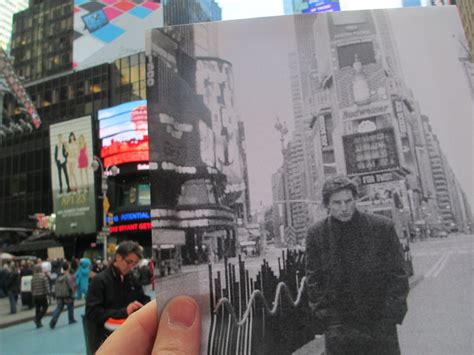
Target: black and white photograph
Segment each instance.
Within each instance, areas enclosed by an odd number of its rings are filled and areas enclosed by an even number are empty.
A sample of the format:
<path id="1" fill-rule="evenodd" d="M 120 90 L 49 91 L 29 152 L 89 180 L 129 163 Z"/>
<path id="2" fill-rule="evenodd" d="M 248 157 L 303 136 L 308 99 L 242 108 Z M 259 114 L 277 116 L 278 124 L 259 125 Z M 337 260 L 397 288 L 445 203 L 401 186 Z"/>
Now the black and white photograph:
<path id="1" fill-rule="evenodd" d="M 175 295 L 188 294 L 197 299 L 202 311 L 202 354 L 469 354 L 472 350 L 472 287 L 473 219 L 473 76 L 462 57 L 466 55 L 466 41 L 457 10 L 453 7 L 338 12 L 262 18 L 159 28 L 146 31 L 146 72 L 150 161 L 152 243 L 157 259 L 156 297 L 159 310 Z M 419 245 L 426 240 L 434 241 L 428 247 Z"/>

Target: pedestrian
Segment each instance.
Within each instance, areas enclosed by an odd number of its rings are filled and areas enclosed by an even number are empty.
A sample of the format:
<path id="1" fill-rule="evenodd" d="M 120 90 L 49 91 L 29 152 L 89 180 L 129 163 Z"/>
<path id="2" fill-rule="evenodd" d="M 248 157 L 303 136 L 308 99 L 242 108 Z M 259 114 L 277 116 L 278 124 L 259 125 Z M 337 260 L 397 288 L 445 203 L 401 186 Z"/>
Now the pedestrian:
<path id="1" fill-rule="evenodd" d="M 85 314 L 89 337 L 90 349 L 93 354 L 108 335 L 104 325 L 109 318 L 120 319 L 127 318 L 130 314 L 137 310 L 150 300 L 150 297 L 146 296 L 141 286 L 133 276 L 131 271 L 139 262 L 142 257 L 142 248 L 138 243 L 131 241 L 126 241 L 119 244 L 117 248 L 114 261 L 109 266 L 109 267 L 94 277 L 91 282 L 86 299 L 86 307 Z"/>
<path id="2" fill-rule="evenodd" d="M 70 273 L 70 266 L 68 262 L 64 262 L 62 267 L 63 269 L 63 274 L 58 277 L 55 284 L 55 294 L 57 302 L 57 306 L 53 313 L 52 318 L 50 322 L 50 328 L 53 329 L 55 328 L 57 321 L 65 305 L 67 305 L 69 324 L 77 323 L 74 317 L 74 297 L 75 287 L 72 275 Z"/>
<path id="3" fill-rule="evenodd" d="M 306 274 L 308 282 L 309 303 L 314 319 L 324 332 L 325 337 L 326 355 L 356 354 L 372 355 L 387 354 L 400 354 L 396 324 L 401 324 L 407 311 L 408 278 L 401 248 L 393 223 L 390 219 L 361 212 L 356 209 L 357 185 L 346 176 L 336 176 L 325 182 L 322 190 L 323 204 L 328 209 L 328 216 L 311 227 L 308 232 L 306 243 Z"/>
<path id="4" fill-rule="evenodd" d="M 32 296 L 31 291 L 31 280 L 33 273 L 33 263 L 30 259 L 23 263 L 24 259 L 21 265 L 22 267 L 20 272 L 21 282 L 21 301 L 23 306 L 27 306 L 29 310 L 32 309 L 34 305 Z"/>
<path id="5" fill-rule="evenodd" d="M 151 288 L 151 282 L 152 274 L 150 271 L 148 264 L 149 264 L 149 260 L 145 259 L 140 260 L 140 265 L 138 269 L 139 273 L 139 280 L 141 285 L 146 292 L 147 292 L 152 289 Z"/>
<path id="6" fill-rule="evenodd" d="M 20 291 L 20 283 L 21 283 L 19 271 L 15 263 L 11 263 L 7 281 L 7 291 L 9 299 L 10 307 L 10 314 L 14 314 L 17 313 L 17 306 L 18 298 Z"/>
<path id="7" fill-rule="evenodd" d="M 8 267 L 7 266 L 2 264 L 0 264 L 0 297 L 5 297 L 8 295 L 7 286 L 9 274 Z"/>
<path id="8" fill-rule="evenodd" d="M 82 299 L 82 295 L 86 296 L 87 294 L 89 283 L 91 261 L 87 258 L 82 258 L 79 263 L 79 266 L 75 274 L 76 286 L 76 293 L 77 293 L 76 297 L 78 300 Z"/>
<path id="9" fill-rule="evenodd" d="M 41 321 L 43 317 L 46 313 L 48 308 L 48 301 L 47 297 L 50 291 L 49 285 L 49 281 L 42 269 L 41 263 L 34 266 L 34 273 L 33 277 L 31 281 L 31 290 L 34 304 L 36 309 L 35 316 L 35 323 L 37 328 L 43 327 Z"/>

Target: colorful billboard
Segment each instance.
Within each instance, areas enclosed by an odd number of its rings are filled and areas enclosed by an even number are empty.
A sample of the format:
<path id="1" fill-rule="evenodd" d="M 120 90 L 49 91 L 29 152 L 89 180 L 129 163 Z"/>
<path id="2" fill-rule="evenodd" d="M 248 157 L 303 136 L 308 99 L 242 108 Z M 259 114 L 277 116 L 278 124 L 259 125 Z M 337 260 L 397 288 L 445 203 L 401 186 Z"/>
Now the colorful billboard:
<path id="1" fill-rule="evenodd" d="M 147 100 L 137 100 L 98 111 L 99 127 L 99 137 L 102 143 L 100 155 L 106 168 L 115 165 L 134 162 L 149 162 L 148 128 L 147 115 Z"/>
<path id="2" fill-rule="evenodd" d="M 95 233 L 96 227 L 95 194 L 93 170 L 90 166 L 93 158 L 93 146 L 91 120 L 91 115 L 57 124 L 51 125 L 50 130 L 51 175 L 54 213 L 56 214 L 56 234 L 60 236 L 85 233 Z"/>
<path id="3" fill-rule="evenodd" d="M 106 62 L 111 62 L 121 57 L 145 50 L 145 38 L 144 31 L 148 28 L 163 26 L 163 12 L 161 7 L 160 0 L 150 0 L 146 1 L 140 0 L 129 1 L 107 0 L 94 1 L 86 0 L 74 0 L 74 31 L 73 54 L 73 69 L 82 69 Z"/>

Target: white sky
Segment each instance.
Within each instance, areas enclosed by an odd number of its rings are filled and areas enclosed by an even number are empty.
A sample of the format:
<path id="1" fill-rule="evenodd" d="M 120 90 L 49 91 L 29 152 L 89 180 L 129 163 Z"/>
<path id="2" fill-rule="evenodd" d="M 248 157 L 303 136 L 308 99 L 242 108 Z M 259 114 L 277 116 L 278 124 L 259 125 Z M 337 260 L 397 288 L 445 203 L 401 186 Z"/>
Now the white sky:
<path id="1" fill-rule="evenodd" d="M 284 0 L 217 0 L 222 9 L 223 20 L 228 20 L 248 18 L 284 15 L 283 4 Z M 356 10 L 369 9 L 392 8 L 397 8 L 402 6 L 402 0 L 340 0 L 340 5 L 342 10 Z M 426 5 L 430 0 L 420 0 L 421 5 Z"/>

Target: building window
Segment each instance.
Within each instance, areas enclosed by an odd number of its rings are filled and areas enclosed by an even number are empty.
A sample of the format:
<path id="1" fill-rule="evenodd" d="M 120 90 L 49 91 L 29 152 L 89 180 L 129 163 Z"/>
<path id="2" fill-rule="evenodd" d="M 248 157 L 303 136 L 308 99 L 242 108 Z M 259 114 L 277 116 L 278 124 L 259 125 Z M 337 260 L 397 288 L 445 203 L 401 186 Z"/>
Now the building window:
<path id="1" fill-rule="evenodd" d="M 375 63 L 375 55 L 374 46 L 372 42 L 363 42 L 341 46 L 337 47 L 337 52 L 340 70 L 346 67 L 351 67 L 354 63 L 356 55 L 359 61 L 364 65 Z"/>

